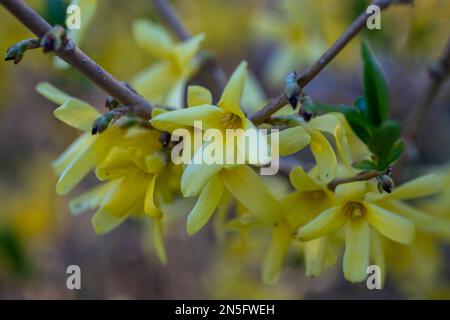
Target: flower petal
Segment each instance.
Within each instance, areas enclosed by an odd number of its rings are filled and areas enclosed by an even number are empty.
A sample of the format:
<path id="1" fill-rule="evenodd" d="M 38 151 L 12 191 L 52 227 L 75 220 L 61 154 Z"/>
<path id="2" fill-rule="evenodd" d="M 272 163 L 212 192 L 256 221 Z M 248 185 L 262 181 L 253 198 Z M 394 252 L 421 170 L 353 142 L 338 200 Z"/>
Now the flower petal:
<path id="1" fill-rule="evenodd" d="M 179 78 L 172 72 L 170 64 L 166 61 L 161 61 L 152 65 L 148 68 L 138 74 L 131 82 L 133 88 L 147 99 L 156 103 L 166 104 L 166 99 L 174 83 L 176 83 Z"/>
<path id="2" fill-rule="evenodd" d="M 128 156 L 128 152 L 122 148 L 114 147 L 107 156 L 105 160 L 98 166 L 95 172 L 98 179 L 101 181 L 117 179 L 126 175 L 132 171 L 137 169 L 136 165 L 130 159 Z"/>
<path id="3" fill-rule="evenodd" d="M 309 144 L 311 140 L 310 136 L 304 128 L 300 126 L 295 127 L 286 129 L 279 132 L 279 156 L 285 156 L 293 154 L 301 150 Z"/>
<path id="4" fill-rule="evenodd" d="M 51 101 L 55 103 L 60 105 L 64 104 L 67 100 L 72 98 L 74 98 L 60 90 L 54 86 L 47 82 L 40 82 L 36 87 L 36 91 Z"/>
<path id="5" fill-rule="evenodd" d="M 203 105 L 211 105 L 212 103 L 212 95 L 210 91 L 208 89 L 201 86 L 195 85 L 193 85 L 188 87 L 187 98 L 188 107 L 193 107 Z"/>
<path id="6" fill-rule="evenodd" d="M 205 37 L 204 34 L 200 34 L 193 37 L 191 37 L 187 40 L 176 45 L 174 51 L 175 57 L 177 62 L 180 69 L 186 68 L 198 52 L 200 47 L 201 42 L 203 41 Z M 183 76 L 188 76 L 187 74 Z"/>
<path id="7" fill-rule="evenodd" d="M 297 166 L 290 172 L 289 176 L 291 184 L 298 190 L 301 191 L 310 191 L 321 190 L 322 186 L 320 185 L 309 176 L 304 170 L 301 166 Z"/>
<path id="8" fill-rule="evenodd" d="M 175 82 L 175 83 L 169 92 L 167 98 L 165 99 L 165 103 L 171 107 L 180 108 L 180 109 L 184 107 L 184 99 L 186 84 L 186 80 L 183 78 Z"/>
<path id="9" fill-rule="evenodd" d="M 185 197 L 195 196 L 199 194 L 200 192 L 213 177 L 223 168 L 223 164 L 207 164 L 203 162 L 205 158 L 203 155 L 206 149 L 207 142 L 205 142 L 199 150 L 198 149 L 191 161 L 184 170 L 181 181 L 181 191 Z"/>
<path id="10" fill-rule="evenodd" d="M 201 106 L 193 107 L 162 113 L 151 120 L 151 125 L 162 131 L 173 131 L 174 125 L 194 127 L 195 122 L 200 122 L 203 130 L 214 128 L 221 128 L 222 126 L 221 118 L 223 115 L 223 110 L 212 105 L 203 105 Z"/>
<path id="11" fill-rule="evenodd" d="M 156 219 L 160 219 L 163 217 L 163 213 L 159 208 L 157 204 L 156 194 L 155 194 L 157 190 L 155 189 L 157 178 L 158 180 L 158 174 L 154 174 L 151 178 L 145 195 L 144 206 L 144 212 L 151 217 Z"/>
<path id="12" fill-rule="evenodd" d="M 270 284 L 275 284 L 278 280 L 282 267 L 292 239 L 290 236 L 291 232 L 289 228 L 282 224 L 273 228 L 272 237 L 268 250 L 268 251 L 263 263 L 262 273 L 262 277 L 264 282 Z"/>
<path id="13" fill-rule="evenodd" d="M 364 281 L 367 276 L 367 267 L 369 266 L 370 248 L 370 229 L 368 224 L 365 219 L 359 218 L 361 219 L 349 219 L 346 225 L 345 232 L 345 251 L 343 261 L 343 271 L 346 279 L 353 283 Z"/>
<path id="14" fill-rule="evenodd" d="M 338 229 L 344 225 L 347 220 L 347 218 L 342 211 L 342 207 L 333 207 L 324 211 L 311 221 L 302 227 L 298 229 L 295 235 L 296 238 L 302 241 L 309 241 L 314 239 L 319 238 L 332 232 Z"/>
<path id="15" fill-rule="evenodd" d="M 242 118 L 246 117 L 240 107 L 241 103 L 241 99 L 246 81 L 247 77 L 247 62 L 243 61 L 237 68 L 232 75 L 229 80 L 223 92 L 219 103 L 218 104 L 222 109 L 226 110 L 235 114 Z"/>
<path id="16" fill-rule="evenodd" d="M 192 210 L 189 214 L 187 220 L 187 231 L 188 235 L 192 236 L 203 228 L 207 223 L 211 217 L 218 205 L 223 193 L 223 184 L 218 177 L 214 177 L 203 189 L 197 202 Z"/>
<path id="17" fill-rule="evenodd" d="M 164 236 L 163 221 L 160 219 L 152 219 L 152 237 L 156 252 L 162 264 L 167 264 L 167 255 L 164 240 Z"/>
<path id="18" fill-rule="evenodd" d="M 72 98 L 73 99 L 67 99 L 65 103 L 53 111 L 54 116 L 63 122 L 75 128 L 85 131 L 89 132 L 92 130 L 92 126 L 94 122 L 101 114 L 94 108 L 88 104 L 80 100 Z"/>
<path id="19" fill-rule="evenodd" d="M 227 189 L 237 200 L 265 223 L 272 225 L 279 220 L 279 204 L 267 188 L 259 176 L 249 167 L 245 165 L 240 165 L 228 170 L 221 170 L 220 175 Z"/>
<path id="20" fill-rule="evenodd" d="M 96 234 L 104 234 L 109 232 L 118 227 L 127 217 L 127 216 L 118 217 L 112 214 L 102 207 L 101 209 L 97 211 L 94 215 L 91 220 Z"/>
<path id="21" fill-rule="evenodd" d="M 89 133 L 84 133 L 75 140 L 57 159 L 53 161 L 52 165 L 55 170 L 55 172 L 59 175 L 81 154 L 86 150 L 93 141 L 92 135 Z"/>
<path id="22" fill-rule="evenodd" d="M 336 187 L 335 192 L 336 200 L 340 203 L 344 204 L 351 201 L 359 201 L 357 202 L 363 201 L 367 188 L 367 183 L 364 181 L 357 181 L 353 182 L 341 184 Z"/>
<path id="23" fill-rule="evenodd" d="M 163 58 L 167 59 L 170 51 L 173 44 L 172 40 L 168 32 L 158 24 L 151 22 L 147 20 L 139 20 L 133 23 L 133 34 L 138 44 L 139 45 L 153 55 L 158 58 Z"/>
<path id="24" fill-rule="evenodd" d="M 327 246 L 327 237 L 325 236 L 304 243 L 305 265 L 305 272 L 308 277 L 317 277 L 321 275 L 324 270 L 326 260 Z"/>
<path id="25" fill-rule="evenodd" d="M 391 194 L 387 194 L 382 198 L 391 200 L 395 199 L 402 200 L 413 199 L 428 196 L 436 193 L 442 190 L 443 183 L 441 178 L 440 178 L 434 174 L 428 174 L 410 181 L 394 189 Z"/>
<path id="26" fill-rule="evenodd" d="M 332 181 L 336 175 L 337 167 L 337 161 L 336 156 L 331 146 L 327 140 L 320 132 L 316 130 L 312 130 L 310 133 L 311 137 L 310 147 L 318 166 L 319 170 L 319 177 L 323 185 Z"/>
<path id="27" fill-rule="evenodd" d="M 396 214 L 379 207 L 372 204 L 366 204 L 367 209 L 366 218 L 369 223 L 382 234 L 387 237 L 394 241 L 404 244 L 409 244 L 413 241 L 415 230 L 414 224 L 410 221 Z"/>
<path id="28" fill-rule="evenodd" d="M 76 215 L 90 209 L 94 209 L 99 208 L 105 204 L 111 197 L 116 191 L 120 183 L 117 183 L 120 181 L 113 181 L 101 184 L 80 195 L 73 199 L 69 203 L 69 207 L 72 213 L 72 214 Z"/>

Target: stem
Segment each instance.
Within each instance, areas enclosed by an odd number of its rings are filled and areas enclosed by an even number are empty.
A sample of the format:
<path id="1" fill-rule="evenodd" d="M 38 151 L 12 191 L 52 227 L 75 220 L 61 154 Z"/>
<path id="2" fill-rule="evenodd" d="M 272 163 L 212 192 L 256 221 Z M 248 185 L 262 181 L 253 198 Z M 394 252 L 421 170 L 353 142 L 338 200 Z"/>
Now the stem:
<path id="1" fill-rule="evenodd" d="M 167 24 L 171 27 L 178 37 L 183 41 L 187 40 L 191 37 L 189 33 L 185 27 L 181 22 L 175 11 L 165 0 L 153 0 L 156 8 L 165 20 Z"/>
<path id="2" fill-rule="evenodd" d="M 364 11 L 341 36 L 332 44 L 330 48 L 325 51 L 320 58 L 307 69 L 297 78 L 297 82 L 300 87 L 303 88 L 321 72 L 342 50 L 364 27 L 368 18 L 372 15 Z M 283 93 L 270 101 L 265 107 L 251 116 L 250 119 L 256 124 L 260 124 L 267 120 L 272 114 L 276 112 L 287 104 L 288 104 L 288 100 Z M 386 9 L 392 4 L 402 4 L 411 3 L 411 0 L 374 0 L 370 5 L 377 5 L 382 10 Z"/>
<path id="3" fill-rule="evenodd" d="M 150 116 L 152 109 L 151 104 L 131 89 L 124 83 L 117 80 L 76 46 L 71 40 L 69 43 L 60 50 L 55 53 L 62 59 L 78 70 L 98 86 L 114 98 L 123 104 L 131 106 L 144 112 Z M 51 25 L 23 1 L 17 0 L 0 0 L 0 3 L 25 26 L 38 37 L 41 38 L 51 29 Z"/>
<path id="4" fill-rule="evenodd" d="M 348 178 L 336 179 L 330 182 L 327 186 L 330 190 L 334 191 L 338 185 L 351 182 L 362 181 L 366 181 L 380 176 L 386 174 L 385 172 L 375 171 L 364 171 L 359 173 L 352 177 Z"/>

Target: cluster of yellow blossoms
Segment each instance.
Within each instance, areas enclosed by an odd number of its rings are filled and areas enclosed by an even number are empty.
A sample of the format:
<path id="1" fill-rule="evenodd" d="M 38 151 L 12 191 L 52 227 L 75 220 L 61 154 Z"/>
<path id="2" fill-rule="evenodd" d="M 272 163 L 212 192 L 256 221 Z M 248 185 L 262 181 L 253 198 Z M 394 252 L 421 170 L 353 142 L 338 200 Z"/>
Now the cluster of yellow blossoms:
<path id="1" fill-rule="evenodd" d="M 290 171 L 290 180 L 294 190 L 281 196 L 275 194 L 248 162 L 252 150 L 246 150 L 244 164 L 199 164 L 193 161 L 185 165 L 175 165 L 170 157 L 171 147 L 161 142 L 161 135 L 181 128 L 191 131 L 201 129 L 247 129 L 256 127 L 244 112 L 242 101 L 253 90 L 248 90 L 247 63 L 243 61 L 230 77 L 218 103 L 214 104 L 209 89 L 193 85 L 187 89 L 187 107 L 183 108 L 183 96 L 186 83 L 199 67 L 196 58 L 202 35 L 176 45 L 165 30 L 149 22 L 141 21 L 135 24 L 135 35 L 139 44 L 162 59 L 134 79 L 133 85 L 150 100 L 177 108 L 171 111 L 155 108 L 149 126 L 127 126 L 118 119 L 101 134 L 91 135 L 90 131 L 94 122 L 100 115 L 97 110 L 85 102 L 66 94 L 46 83 L 39 84 L 36 90 L 59 106 L 54 112 L 56 117 L 67 124 L 84 132 L 53 164 L 59 176 L 56 188 L 58 194 L 65 195 L 74 189 L 89 172 L 93 171 L 101 184 L 70 201 L 70 209 L 75 214 L 91 209 L 97 210 L 92 219 L 96 233 L 103 233 L 111 231 L 129 217 L 149 217 L 153 225 L 153 238 L 161 261 L 166 261 L 163 239 L 163 223 L 168 218 L 166 207 L 182 197 L 197 197 L 197 202 L 187 215 L 187 231 L 190 236 L 201 230 L 209 221 L 216 209 L 220 214 L 221 228 L 261 227 L 271 231 L 272 237 L 263 266 L 263 279 L 270 283 L 276 282 L 292 241 L 300 241 L 304 249 L 306 273 L 310 276 L 319 276 L 327 265 L 336 264 L 341 244 L 345 245 L 343 257 L 343 270 L 345 278 L 353 283 L 363 281 L 367 276 L 367 268 L 372 263 L 385 270 L 385 252 L 396 243 L 403 245 L 401 251 L 413 243 L 416 232 L 427 235 L 448 234 L 450 225 L 444 218 L 436 219 L 404 201 L 436 194 L 443 186 L 437 175 L 425 175 L 400 186 L 391 193 L 380 193 L 374 181 L 359 181 L 339 184 L 334 190 L 329 185 L 333 180 L 355 176 L 360 171 L 352 167 L 353 162 L 371 158 L 369 150 L 356 136 L 341 114 L 331 113 L 315 117 L 307 122 L 297 116 L 297 122 L 279 133 L 280 156 L 291 155 L 309 146 L 317 164 L 307 172 L 299 166 Z M 194 158 L 206 149 L 189 145 L 183 140 L 184 148 L 194 148 Z M 201 121 L 202 128 L 196 127 L 196 121 Z M 238 206 L 241 210 L 226 210 Z"/>

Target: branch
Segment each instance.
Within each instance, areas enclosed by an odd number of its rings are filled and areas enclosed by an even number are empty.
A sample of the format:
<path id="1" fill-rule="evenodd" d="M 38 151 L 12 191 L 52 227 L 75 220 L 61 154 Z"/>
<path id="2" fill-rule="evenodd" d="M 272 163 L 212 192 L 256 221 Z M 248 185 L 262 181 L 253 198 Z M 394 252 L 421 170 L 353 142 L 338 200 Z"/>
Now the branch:
<path id="1" fill-rule="evenodd" d="M 379 177 L 386 174 L 386 172 L 374 171 L 364 171 L 359 173 L 352 177 L 348 178 L 336 179 L 332 181 L 327 185 L 328 189 L 334 191 L 338 185 L 347 183 L 352 182 L 361 181 L 365 181 L 370 180 L 370 179 Z"/>
<path id="2" fill-rule="evenodd" d="M 363 12 L 352 24 L 332 45 L 329 49 L 324 52 L 320 58 L 297 78 L 297 82 L 300 88 L 304 88 L 312 80 L 339 54 L 342 50 L 364 27 L 368 18 L 373 14 L 371 13 Z M 250 119 L 256 124 L 260 124 L 267 120 L 271 115 L 289 103 L 288 99 L 283 92 L 280 95 L 273 99 L 262 109 L 251 116 Z M 408 4 L 412 3 L 412 0 L 375 0 L 370 4 L 377 5 L 382 11 L 393 4 Z"/>
<path id="3" fill-rule="evenodd" d="M 428 74 L 429 82 L 423 98 L 420 103 L 415 109 L 407 121 L 405 128 L 406 128 L 405 137 L 409 142 L 415 142 L 420 134 L 423 123 L 427 113 L 432 106 L 437 94 L 447 79 L 450 73 L 450 38 L 449 38 L 441 57 L 429 65 L 428 70 Z"/>
<path id="4" fill-rule="evenodd" d="M 132 106 L 150 116 L 152 109 L 151 104 L 124 83 L 117 80 L 77 47 L 74 42 L 69 40 L 63 47 L 55 52 L 55 54 L 78 70 L 98 86 L 124 105 Z M 51 30 L 52 26 L 22 0 L 0 0 L 0 3 L 25 26 L 39 38 L 43 37 Z"/>

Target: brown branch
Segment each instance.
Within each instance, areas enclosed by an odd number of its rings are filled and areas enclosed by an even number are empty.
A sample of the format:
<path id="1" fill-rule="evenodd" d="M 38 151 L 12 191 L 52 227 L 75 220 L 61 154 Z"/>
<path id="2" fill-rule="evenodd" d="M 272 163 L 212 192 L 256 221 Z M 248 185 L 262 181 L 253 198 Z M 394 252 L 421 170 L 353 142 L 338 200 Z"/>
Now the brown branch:
<path id="1" fill-rule="evenodd" d="M 386 172 L 374 171 L 363 171 L 350 178 L 346 178 L 336 179 L 332 181 L 327 185 L 328 189 L 334 191 L 338 185 L 346 183 L 354 182 L 359 181 L 366 181 L 386 174 Z"/>
<path id="2" fill-rule="evenodd" d="M 366 12 L 361 14 L 343 34 L 333 43 L 331 47 L 322 54 L 322 56 L 307 69 L 297 78 L 297 83 L 302 89 L 321 72 L 342 50 L 364 27 L 368 18 L 372 15 Z M 273 99 L 262 109 L 251 116 L 250 119 L 256 124 L 260 124 L 267 120 L 270 116 L 289 103 L 287 98 L 283 92 L 280 95 Z M 402 4 L 411 3 L 413 0 L 374 0 L 371 4 L 376 5 L 382 10 L 386 9 L 392 4 Z"/>
<path id="3" fill-rule="evenodd" d="M 171 28 L 182 41 L 188 40 L 191 36 L 173 9 L 165 0 L 153 0 L 156 8 L 162 16 L 166 22 Z"/>
<path id="4" fill-rule="evenodd" d="M 116 79 L 77 47 L 71 40 L 60 49 L 54 53 L 78 70 L 98 86 L 122 104 L 131 106 L 149 115 L 151 115 L 152 105 L 123 82 L 121 82 Z M 41 38 L 53 27 L 23 1 L 19 0 L 0 0 L 0 3 L 26 27 L 37 36 Z"/>
<path id="5" fill-rule="evenodd" d="M 427 113 L 432 106 L 437 94 L 448 77 L 450 73 L 450 38 L 449 38 L 445 48 L 440 57 L 428 66 L 428 74 L 429 82 L 423 98 L 420 103 L 415 109 L 407 121 L 405 127 L 405 138 L 410 142 L 416 142 L 418 137 L 420 134 L 423 123 Z"/>

